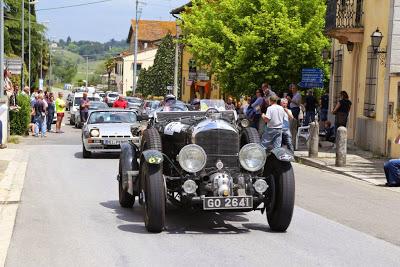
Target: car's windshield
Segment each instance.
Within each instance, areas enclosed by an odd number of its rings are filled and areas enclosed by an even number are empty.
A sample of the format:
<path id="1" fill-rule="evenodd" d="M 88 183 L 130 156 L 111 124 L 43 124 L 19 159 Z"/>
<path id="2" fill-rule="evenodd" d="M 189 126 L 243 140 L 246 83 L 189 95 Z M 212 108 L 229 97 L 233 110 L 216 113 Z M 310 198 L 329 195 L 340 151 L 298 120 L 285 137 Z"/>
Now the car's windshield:
<path id="1" fill-rule="evenodd" d="M 74 106 L 79 106 L 81 101 L 83 97 L 75 97 L 74 102 Z M 88 97 L 89 101 L 99 101 L 102 100 L 98 97 Z"/>
<path id="2" fill-rule="evenodd" d="M 109 123 L 133 123 L 137 121 L 137 118 L 135 113 L 134 112 L 124 111 L 97 111 L 99 112 L 95 112 L 91 113 L 90 118 L 89 116 L 88 124 Z"/>
<path id="3" fill-rule="evenodd" d="M 157 109 L 160 105 L 160 101 L 148 101 L 146 102 L 144 107 L 150 109 L 148 110 L 153 110 Z"/>
<path id="4" fill-rule="evenodd" d="M 94 102 L 90 102 L 90 104 L 89 109 L 94 110 L 99 109 L 108 108 L 107 104 L 106 104 L 102 102 L 92 101 Z"/>
<path id="5" fill-rule="evenodd" d="M 204 100 L 200 100 L 200 110 L 202 111 L 206 111 L 210 108 L 214 108 L 220 111 L 226 111 L 225 104 L 224 100 L 216 99 L 202 99 Z"/>
<path id="6" fill-rule="evenodd" d="M 176 100 L 170 100 L 165 103 L 164 104 L 161 111 L 188 111 L 188 110 L 187 106 L 183 102 Z"/>
<path id="7" fill-rule="evenodd" d="M 114 93 L 110 93 L 109 95 L 108 93 L 108 97 L 112 98 L 116 98 L 120 95 Z"/>
<path id="8" fill-rule="evenodd" d="M 142 103 L 142 100 L 139 98 L 126 98 L 126 99 L 129 103 L 139 105 L 139 107 Z"/>

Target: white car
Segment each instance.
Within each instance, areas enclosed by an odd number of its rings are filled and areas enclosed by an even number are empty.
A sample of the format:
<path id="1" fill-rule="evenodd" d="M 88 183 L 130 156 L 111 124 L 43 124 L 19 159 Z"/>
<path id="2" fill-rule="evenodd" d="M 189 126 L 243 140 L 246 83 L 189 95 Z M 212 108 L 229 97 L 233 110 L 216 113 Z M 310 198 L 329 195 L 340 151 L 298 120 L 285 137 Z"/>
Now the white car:
<path id="1" fill-rule="evenodd" d="M 83 147 L 82 149 L 84 158 L 89 158 L 93 152 L 108 152 L 119 153 L 121 150 L 121 144 L 131 141 L 138 146 L 140 145 L 140 130 L 137 131 L 135 135 L 133 134 L 131 129 L 135 127 L 139 129 L 141 124 L 138 121 L 138 117 L 135 111 L 118 109 L 106 109 L 93 111 L 89 115 L 88 121 L 84 125 L 82 129 L 82 143 Z"/>
<path id="2" fill-rule="evenodd" d="M 108 92 L 106 95 L 106 102 L 110 108 L 111 107 L 112 107 L 115 101 L 118 99 L 119 95 L 118 93 L 112 92 Z"/>
<path id="3" fill-rule="evenodd" d="M 70 108 L 70 123 L 71 125 L 75 125 L 75 118 L 77 114 L 78 112 L 79 114 L 79 109 L 80 103 L 83 97 L 83 93 L 81 92 L 77 93 L 75 93 L 72 99 L 72 104 Z M 88 97 L 89 101 L 101 101 L 101 99 L 99 95 L 97 94 L 88 94 Z"/>

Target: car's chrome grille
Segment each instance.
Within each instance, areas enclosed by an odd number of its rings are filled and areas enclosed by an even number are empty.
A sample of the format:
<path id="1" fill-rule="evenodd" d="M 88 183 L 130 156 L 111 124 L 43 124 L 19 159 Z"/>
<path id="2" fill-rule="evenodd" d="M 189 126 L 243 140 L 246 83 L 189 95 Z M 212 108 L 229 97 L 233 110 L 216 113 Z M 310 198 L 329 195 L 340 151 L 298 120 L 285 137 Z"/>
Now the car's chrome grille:
<path id="1" fill-rule="evenodd" d="M 195 139 L 195 143 L 200 146 L 204 149 L 207 155 L 207 162 L 206 167 L 214 167 L 219 159 L 222 161 L 225 167 L 238 167 L 239 137 L 237 133 L 233 131 L 229 130 L 213 129 L 215 130 L 211 130 L 202 132 L 196 134 Z"/>

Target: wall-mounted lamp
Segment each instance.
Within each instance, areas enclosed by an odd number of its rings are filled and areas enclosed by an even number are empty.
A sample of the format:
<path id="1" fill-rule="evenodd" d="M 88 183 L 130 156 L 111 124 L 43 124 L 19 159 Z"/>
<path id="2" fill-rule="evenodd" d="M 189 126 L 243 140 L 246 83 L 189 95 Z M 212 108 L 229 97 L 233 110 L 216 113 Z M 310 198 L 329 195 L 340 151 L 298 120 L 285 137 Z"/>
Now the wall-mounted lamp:
<path id="1" fill-rule="evenodd" d="M 350 54 L 353 50 L 354 48 L 354 43 L 349 41 L 347 43 L 347 49 Z"/>
<path id="2" fill-rule="evenodd" d="M 322 57 L 324 61 L 327 61 L 329 59 L 330 55 L 330 51 L 326 48 L 325 47 L 322 51 Z"/>
<path id="3" fill-rule="evenodd" d="M 384 65 L 386 60 L 386 49 L 381 49 L 379 48 L 383 38 L 383 36 L 382 31 L 381 33 L 377 27 L 376 31 L 373 32 L 371 36 L 371 45 L 373 49 L 374 53 L 374 54 L 378 54 L 380 61 L 381 65 Z"/>

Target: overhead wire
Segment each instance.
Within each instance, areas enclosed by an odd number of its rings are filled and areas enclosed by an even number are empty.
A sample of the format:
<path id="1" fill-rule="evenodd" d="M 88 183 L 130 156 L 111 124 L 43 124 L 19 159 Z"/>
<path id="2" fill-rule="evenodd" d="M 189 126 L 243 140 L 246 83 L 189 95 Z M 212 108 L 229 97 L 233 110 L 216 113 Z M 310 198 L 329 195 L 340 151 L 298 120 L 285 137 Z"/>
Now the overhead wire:
<path id="1" fill-rule="evenodd" d="M 114 0 L 98 0 L 100 1 L 96 1 L 84 3 L 71 5 L 62 6 L 56 7 L 46 8 L 36 9 L 36 11 L 43 11 L 52 10 L 63 9 L 77 7 L 91 5 L 103 3 L 106 2 L 110 2 Z"/>

